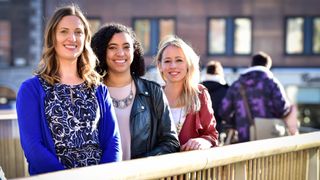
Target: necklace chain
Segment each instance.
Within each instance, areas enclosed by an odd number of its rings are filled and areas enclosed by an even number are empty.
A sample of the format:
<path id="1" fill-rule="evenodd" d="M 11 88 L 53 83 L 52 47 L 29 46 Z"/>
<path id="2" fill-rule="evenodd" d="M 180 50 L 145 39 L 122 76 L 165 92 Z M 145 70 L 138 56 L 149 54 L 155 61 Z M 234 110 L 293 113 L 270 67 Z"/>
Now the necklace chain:
<path id="1" fill-rule="evenodd" d="M 181 108 L 180 111 L 178 123 L 176 126 L 177 131 L 177 135 L 178 133 L 179 135 L 182 128 L 182 124 L 183 125 L 181 121 L 182 112 L 183 108 Z"/>
<path id="2" fill-rule="evenodd" d="M 116 108 L 123 109 L 127 107 L 132 103 L 134 95 L 133 97 L 132 84 L 132 83 L 131 81 L 130 91 L 129 95 L 126 97 L 122 99 L 118 99 L 113 97 L 110 98 L 112 98 L 113 106 Z"/>

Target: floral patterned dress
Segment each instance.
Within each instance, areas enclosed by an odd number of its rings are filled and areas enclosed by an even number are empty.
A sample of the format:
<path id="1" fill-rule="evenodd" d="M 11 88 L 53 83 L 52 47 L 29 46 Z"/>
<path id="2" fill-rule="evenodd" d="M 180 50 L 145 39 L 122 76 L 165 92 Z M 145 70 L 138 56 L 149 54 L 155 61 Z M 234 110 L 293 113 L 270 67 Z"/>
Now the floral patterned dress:
<path id="1" fill-rule="evenodd" d="M 101 158 L 102 152 L 99 147 L 98 126 L 100 115 L 99 109 L 95 93 L 96 89 L 87 87 L 85 83 L 73 86 L 64 84 L 57 83 L 52 86 L 39 77 L 41 83 L 46 93 L 45 104 L 45 114 L 54 142 L 57 156 L 60 162 L 67 168 L 82 167 L 92 165 L 99 164 Z"/>

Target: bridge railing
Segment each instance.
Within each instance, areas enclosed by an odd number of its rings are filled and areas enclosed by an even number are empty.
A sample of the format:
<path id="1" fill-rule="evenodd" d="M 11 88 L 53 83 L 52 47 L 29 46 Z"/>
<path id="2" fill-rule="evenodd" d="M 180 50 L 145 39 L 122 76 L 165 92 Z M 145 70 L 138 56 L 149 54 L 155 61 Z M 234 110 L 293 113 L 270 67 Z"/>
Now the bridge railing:
<path id="1" fill-rule="evenodd" d="M 204 150 L 175 153 L 171 154 L 113 163 L 61 171 L 23 178 L 28 180 L 47 179 L 144 179 L 198 179 L 237 180 L 262 180 L 266 179 L 293 180 L 320 180 L 320 132 L 313 132 L 294 136 L 284 137 L 243 143 Z"/>
<path id="2" fill-rule="evenodd" d="M 17 116 L 15 110 L 0 110 L 0 164 L 2 171 L 4 171 L 6 177 L 9 178 L 22 177 L 27 175 L 24 155 L 20 143 L 18 125 L 17 120 Z M 1 178 L 1 171 L 0 173 L 0 180 Z"/>

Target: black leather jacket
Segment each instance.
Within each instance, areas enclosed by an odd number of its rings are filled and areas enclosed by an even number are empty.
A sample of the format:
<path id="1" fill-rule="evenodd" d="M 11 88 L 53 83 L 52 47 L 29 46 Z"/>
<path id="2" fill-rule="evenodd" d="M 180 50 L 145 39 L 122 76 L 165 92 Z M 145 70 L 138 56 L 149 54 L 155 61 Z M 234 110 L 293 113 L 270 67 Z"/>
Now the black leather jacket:
<path id="1" fill-rule="evenodd" d="M 134 77 L 134 81 L 136 86 L 136 93 L 131 112 L 130 116 L 131 150 L 131 159 L 150 156 L 171 153 L 179 151 L 180 145 L 177 134 L 175 130 L 174 123 L 173 119 L 171 118 L 169 106 L 164 94 L 160 85 L 154 82 L 139 78 Z"/>

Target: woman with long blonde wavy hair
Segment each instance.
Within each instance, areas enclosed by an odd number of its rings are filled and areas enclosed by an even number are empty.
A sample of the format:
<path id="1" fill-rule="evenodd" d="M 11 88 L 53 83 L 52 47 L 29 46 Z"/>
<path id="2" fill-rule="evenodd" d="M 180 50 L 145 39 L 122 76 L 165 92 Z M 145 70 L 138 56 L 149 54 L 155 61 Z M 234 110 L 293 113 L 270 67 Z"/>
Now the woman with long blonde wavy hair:
<path id="1" fill-rule="evenodd" d="M 100 83 L 100 75 L 94 71 L 97 60 L 90 46 L 91 40 L 91 34 L 88 22 L 79 8 L 73 5 L 58 8 L 48 22 L 44 35 L 44 45 L 42 58 L 37 70 L 35 72 L 35 76 L 22 83 L 18 92 L 16 105 L 20 132 L 21 144 L 28 163 L 30 175 L 51 172 L 66 169 L 81 167 L 117 161 L 121 161 L 121 155 L 120 138 L 116 118 L 109 93 L 106 87 Z"/>
<path id="2" fill-rule="evenodd" d="M 155 59 L 159 71 L 165 83 L 164 87 L 164 91 L 169 102 L 170 107 L 175 123 L 181 146 L 181 151 L 195 150 L 202 149 L 206 149 L 217 146 L 218 133 L 215 128 L 216 122 L 214 117 L 209 94 L 207 90 L 203 85 L 199 84 L 200 76 L 199 61 L 199 57 L 190 46 L 177 36 L 169 36 L 159 43 L 158 52 Z"/>

